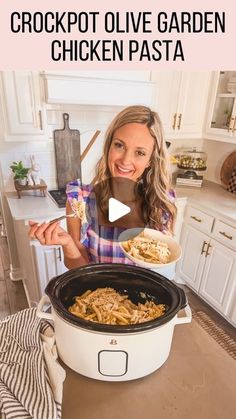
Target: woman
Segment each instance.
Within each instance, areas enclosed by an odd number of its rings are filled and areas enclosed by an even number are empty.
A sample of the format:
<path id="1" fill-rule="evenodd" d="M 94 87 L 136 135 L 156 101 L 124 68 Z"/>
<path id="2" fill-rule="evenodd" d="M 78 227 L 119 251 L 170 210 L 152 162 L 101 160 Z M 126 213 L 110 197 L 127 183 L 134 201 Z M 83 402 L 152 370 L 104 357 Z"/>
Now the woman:
<path id="1" fill-rule="evenodd" d="M 123 254 L 117 241 L 119 234 L 126 228 L 147 226 L 170 234 L 172 233 L 176 216 L 175 197 L 171 187 L 167 151 L 158 114 L 143 106 L 130 106 L 119 113 L 111 123 L 106 133 L 103 155 L 97 165 L 94 189 L 91 185 L 81 185 L 79 181 L 71 182 L 67 188 L 68 201 L 66 207 L 67 215 L 74 212 L 76 202 L 85 202 L 88 220 L 82 222 L 79 217 L 67 218 L 68 234 L 56 223 L 49 225 L 44 222 L 41 226 L 31 221 L 30 237 L 38 239 L 41 244 L 51 245 L 56 244 L 63 247 L 65 265 L 70 269 L 90 263 L 99 262 L 114 262 L 131 263 Z M 112 223 L 108 219 L 108 201 L 111 196 L 115 198 L 131 208 L 131 212 L 125 216 Z"/>

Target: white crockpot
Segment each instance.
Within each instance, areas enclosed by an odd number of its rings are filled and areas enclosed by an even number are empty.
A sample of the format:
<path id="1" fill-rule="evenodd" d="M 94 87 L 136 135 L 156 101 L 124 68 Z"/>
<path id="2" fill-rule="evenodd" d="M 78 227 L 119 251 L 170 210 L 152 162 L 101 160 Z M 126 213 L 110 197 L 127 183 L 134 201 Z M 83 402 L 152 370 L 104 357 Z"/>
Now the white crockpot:
<path id="1" fill-rule="evenodd" d="M 187 303 L 185 293 L 172 282 L 155 272 L 142 268 L 129 265 L 115 264 L 98 264 L 79 268 L 69 271 L 62 275 L 52 279 L 45 290 L 48 295 L 42 298 L 37 309 L 37 315 L 41 318 L 48 319 L 54 322 L 57 347 L 59 355 L 63 362 L 78 373 L 91 378 L 108 381 L 123 381 L 135 379 L 148 375 L 159 368 L 167 359 L 170 352 L 175 324 L 191 323 L 191 311 Z M 73 297 L 82 294 L 85 290 L 108 286 L 124 293 L 128 293 L 129 297 L 134 303 L 143 302 L 143 292 L 150 299 L 157 303 L 164 303 L 167 307 L 166 313 L 157 319 L 137 325 L 121 326 L 100 324 L 78 318 L 68 311 L 67 307 L 73 303 Z M 52 306 L 52 313 L 45 313 L 43 309 L 44 305 L 50 302 Z M 185 308 L 185 317 L 178 317 L 178 311 Z"/>

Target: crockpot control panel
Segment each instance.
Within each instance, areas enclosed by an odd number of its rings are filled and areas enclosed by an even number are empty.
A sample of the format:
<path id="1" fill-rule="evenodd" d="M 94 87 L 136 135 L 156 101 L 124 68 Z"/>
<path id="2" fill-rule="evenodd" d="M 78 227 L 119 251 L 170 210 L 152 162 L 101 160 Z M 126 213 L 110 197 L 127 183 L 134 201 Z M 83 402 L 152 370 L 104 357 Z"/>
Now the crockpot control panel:
<path id="1" fill-rule="evenodd" d="M 117 376 L 122 376 L 126 374 L 128 367 L 128 354 L 126 351 L 116 350 L 103 350 L 98 353 L 98 369 L 99 373 L 105 376 L 113 376 L 113 377 Z"/>

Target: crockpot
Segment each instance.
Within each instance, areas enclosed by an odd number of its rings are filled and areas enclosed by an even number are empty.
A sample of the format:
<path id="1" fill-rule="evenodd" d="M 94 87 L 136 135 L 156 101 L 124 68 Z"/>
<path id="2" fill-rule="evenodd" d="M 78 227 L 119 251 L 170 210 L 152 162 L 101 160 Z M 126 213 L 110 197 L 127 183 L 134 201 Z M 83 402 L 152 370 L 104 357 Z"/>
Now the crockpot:
<path id="1" fill-rule="evenodd" d="M 46 294 L 39 303 L 37 310 L 38 317 L 54 321 L 56 343 L 59 355 L 63 362 L 78 373 L 91 378 L 107 381 L 123 381 L 135 379 L 148 375 L 158 369 L 167 359 L 169 356 L 175 324 L 191 323 L 191 311 L 186 299 L 184 291 L 166 278 L 153 271 L 143 268 L 129 265 L 117 264 L 94 264 L 71 270 L 50 280 L 45 290 Z M 122 294 L 127 294 L 133 303 L 144 303 L 147 299 L 153 301 L 157 304 L 166 304 L 166 312 L 161 317 L 143 323 L 130 325 L 110 325 L 84 320 L 74 315 L 68 311 L 68 307 L 74 303 L 74 297 L 80 295 L 89 289 L 93 290 L 104 287 L 111 287 Z M 52 307 L 51 314 L 43 311 L 44 306 L 49 303 Z M 181 309 L 185 309 L 184 317 L 177 317 L 178 313 Z"/>

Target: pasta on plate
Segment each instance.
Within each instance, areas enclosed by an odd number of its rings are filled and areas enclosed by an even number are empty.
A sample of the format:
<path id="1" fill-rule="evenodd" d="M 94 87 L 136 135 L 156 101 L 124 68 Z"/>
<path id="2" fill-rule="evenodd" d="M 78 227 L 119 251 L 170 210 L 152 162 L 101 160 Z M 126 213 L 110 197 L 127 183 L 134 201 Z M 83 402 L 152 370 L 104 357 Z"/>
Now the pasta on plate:
<path id="1" fill-rule="evenodd" d="M 115 325 L 125 325 L 142 323 L 159 317 L 165 313 L 166 308 L 164 304 L 156 304 L 152 301 L 146 301 L 145 304 L 139 303 L 136 306 L 128 297 L 128 295 L 122 295 L 113 288 L 106 287 L 104 288 L 98 288 L 94 291 L 88 290 L 80 296 L 75 297 L 75 303 L 69 307 L 69 311 L 73 314 L 83 319 L 106 324 Z"/>
<path id="2" fill-rule="evenodd" d="M 122 242 L 122 246 L 127 253 L 137 259 L 147 262 L 158 264 L 165 264 L 170 261 L 171 253 L 167 243 L 139 235 L 132 239 Z"/>

